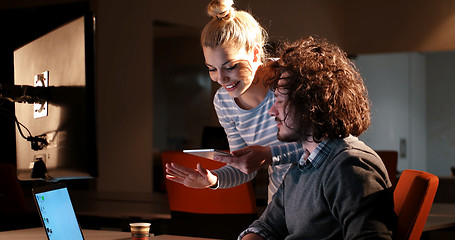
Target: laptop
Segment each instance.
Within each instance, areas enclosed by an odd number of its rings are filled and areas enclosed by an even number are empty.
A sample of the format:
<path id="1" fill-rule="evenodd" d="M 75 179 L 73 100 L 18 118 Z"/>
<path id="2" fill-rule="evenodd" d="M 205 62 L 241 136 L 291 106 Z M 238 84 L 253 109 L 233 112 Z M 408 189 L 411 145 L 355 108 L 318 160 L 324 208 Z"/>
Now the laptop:
<path id="1" fill-rule="evenodd" d="M 85 240 L 76 217 L 74 209 L 66 186 L 60 183 L 56 183 L 32 189 L 35 202 L 37 206 L 44 229 L 49 240 L 59 240 L 63 239 L 74 240 Z"/>

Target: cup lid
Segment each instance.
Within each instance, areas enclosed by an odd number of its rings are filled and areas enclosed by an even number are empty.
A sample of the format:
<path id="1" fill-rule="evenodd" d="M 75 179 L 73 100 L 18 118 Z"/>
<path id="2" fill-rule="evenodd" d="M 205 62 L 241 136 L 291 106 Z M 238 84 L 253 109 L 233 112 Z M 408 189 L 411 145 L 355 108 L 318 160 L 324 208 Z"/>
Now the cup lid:
<path id="1" fill-rule="evenodd" d="M 152 224 L 150 223 L 141 222 L 137 223 L 130 223 L 130 226 L 139 227 L 140 226 L 144 227 L 145 226 L 149 226 Z"/>

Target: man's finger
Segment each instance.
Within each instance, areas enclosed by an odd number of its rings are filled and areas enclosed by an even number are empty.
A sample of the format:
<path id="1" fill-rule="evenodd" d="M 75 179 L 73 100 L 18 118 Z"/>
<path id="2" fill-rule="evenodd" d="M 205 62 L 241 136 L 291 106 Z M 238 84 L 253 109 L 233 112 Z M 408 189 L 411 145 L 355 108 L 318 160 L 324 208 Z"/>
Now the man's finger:
<path id="1" fill-rule="evenodd" d="M 240 149 L 232 152 L 232 155 L 236 157 L 239 157 L 244 155 L 248 153 L 249 152 L 250 152 L 249 148 L 247 147 Z"/>
<path id="2" fill-rule="evenodd" d="M 216 161 L 223 162 L 229 164 L 235 163 L 235 157 L 223 156 L 215 156 L 214 159 Z"/>
<path id="3" fill-rule="evenodd" d="M 221 157 L 225 159 L 221 159 L 218 161 L 223 162 L 229 164 L 229 165 L 234 167 L 238 169 L 242 172 L 246 174 L 248 174 L 250 173 L 248 169 L 244 167 L 244 166 L 241 161 L 237 161 L 240 159 L 236 157 Z"/>

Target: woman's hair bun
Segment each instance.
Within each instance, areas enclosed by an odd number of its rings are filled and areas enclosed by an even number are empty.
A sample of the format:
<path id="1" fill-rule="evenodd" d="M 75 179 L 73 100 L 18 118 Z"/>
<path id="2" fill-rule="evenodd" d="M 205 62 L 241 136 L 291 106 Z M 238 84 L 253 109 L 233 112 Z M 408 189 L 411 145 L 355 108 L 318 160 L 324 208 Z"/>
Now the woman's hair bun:
<path id="1" fill-rule="evenodd" d="M 207 8 L 207 13 L 214 18 L 216 18 L 226 20 L 230 19 L 234 15 L 235 9 L 233 8 L 233 4 L 234 4 L 233 0 L 212 0 L 209 4 Z"/>

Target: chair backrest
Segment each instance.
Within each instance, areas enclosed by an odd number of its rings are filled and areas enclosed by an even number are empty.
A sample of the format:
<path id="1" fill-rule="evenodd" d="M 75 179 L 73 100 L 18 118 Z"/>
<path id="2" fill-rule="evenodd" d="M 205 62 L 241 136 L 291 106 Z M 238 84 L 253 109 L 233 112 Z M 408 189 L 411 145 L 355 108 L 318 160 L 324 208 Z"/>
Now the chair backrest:
<path id="1" fill-rule="evenodd" d="M 253 188 L 251 182 L 245 183 L 233 188 L 225 189 L 197 189 L 189 188 L 181 184 L 166 179 L 165 182 L 169 203 L 170 210 L 175 211 L 192 213 L 215 214 L 257 214 L 257 207 Z M 165 170 L 165 163 L 175 163 L 192 168 L 196 168 L 196 164 L 199 163 L 205 168 L 210 170 L 220 168 L 226 164 L 218 162 L 212 160 L 199 157 L 184 153 L 180 151 L 167 151 L 162 153 L 162 163 Z"/>
<path id="2" fill-rule="evenodd" d="M 24 214 L 27 210 L 25 198 L 23 193 L 22 188 L 16 174 L 16 167 L 12 164 L 4 163 L 0 163 L 0 216 L 4 217 L 11 215 Z"/>
<path id="3" fill-rule="evenodd" d="M 392 184 L 393 188 L 395 187 L 397 182 L 396 177 L 397 173 L 398 153 L 397 151 L 385 150 L 378 150 L 377 153 L 381 158 L 387 170 L 389 178 Z"/>
<path id="4" fill-rule="evenodd" d="M 421 171 L 407 169 L 402 172 L 394 191 L 394 197 L 395 211 L 398 217 L 398 221 L 395 236 L 395 240 L 419 240 L 432 205 L 437 189 L 439 181 L 438 177 L 429 173 Z"/>

